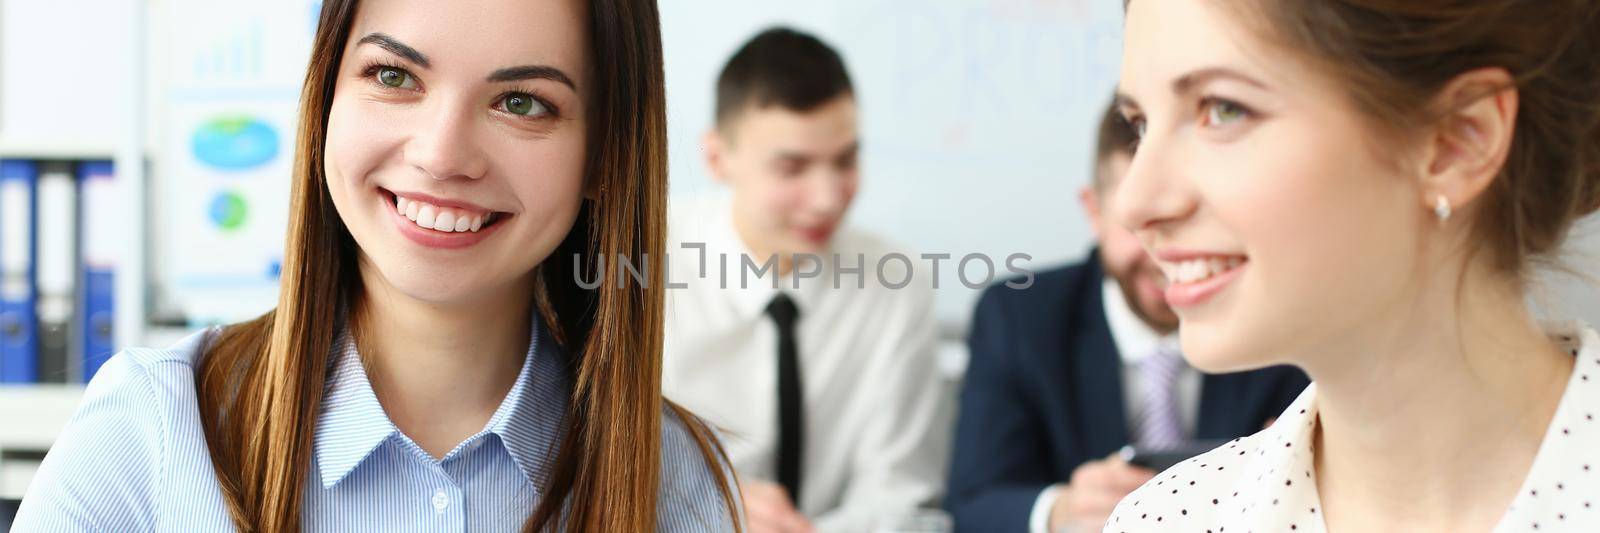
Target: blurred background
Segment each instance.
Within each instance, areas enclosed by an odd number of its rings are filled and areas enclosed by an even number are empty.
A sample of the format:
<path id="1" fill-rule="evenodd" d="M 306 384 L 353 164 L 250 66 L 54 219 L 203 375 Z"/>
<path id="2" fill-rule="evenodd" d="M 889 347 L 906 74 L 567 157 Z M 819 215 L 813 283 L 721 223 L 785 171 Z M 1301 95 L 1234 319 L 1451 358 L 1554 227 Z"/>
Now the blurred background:
<path id="1" fill-rule="evenodd" d="M 283 239 L 297 100 L 320 2 L 309 0 L 240 2 L 208 0 L 0 0 L 0 247 L 4 278 L 0 330 L 0 499 L 20 499 L 33 468 L 73 409 L 86 379 L 113 351 L 130 346 L 163 346 L 197 328 L 256 316 L 274 305 Z M 1035 271 L 1082 257 L 1092 236 L 1075 196 L 1089 178 L 1093 128 L 1114 86 L 1120 48 L 1120 4 L 1087 0 L 742 0 L 661 3 L 669 105 L 671 192 L 675 204 L 725 193 L 706 176 L 698 149 L 701 134 L 711 126 L 715 75 L 738 45 L 763 28 L 781 23 L 814 33 L 840 50 L 854 79 L 862 120 L 862 188 L 848 220 L 923 253 L 1031 255 L 1025 266 Z M 975 294 L 945 268 L 936 301 L 944 342 L 940 360 L 952 382 L 958 381 L 966 358 L 961 343 Z M 1600 294 L 1569 276 L 1542 274 L 1536 304 L 1550 316 L 1578 316 L 1600 324 Z M 1600 223 L 1589 219 L 1572 242 L 1569 268 L 1600 273 Z"/>

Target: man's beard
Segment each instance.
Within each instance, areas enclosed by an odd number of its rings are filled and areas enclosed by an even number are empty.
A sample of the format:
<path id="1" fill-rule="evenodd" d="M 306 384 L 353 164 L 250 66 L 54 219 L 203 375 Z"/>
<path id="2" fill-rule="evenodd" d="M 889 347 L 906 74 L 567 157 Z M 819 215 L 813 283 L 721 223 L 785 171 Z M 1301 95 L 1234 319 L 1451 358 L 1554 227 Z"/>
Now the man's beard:
<path id="1" fill-rule="evenodd" d="M 1163 334 L 1169 333 L 1176 330 L 1179 324 L 1175 316 L 1165 320 L 1155 318 L 1146 310 L 1145 305 L 1140 299 L 1141 291 L 1137 281 L 1142 277 L 1147 277 L 1160 275 L 1135 266 L 1130 272 L 1120 273 L 1107 266 L 1105 270 L 1112 275 L 1121 290 L 1127 306 L 1139 319 L 1152 328 Z"/>

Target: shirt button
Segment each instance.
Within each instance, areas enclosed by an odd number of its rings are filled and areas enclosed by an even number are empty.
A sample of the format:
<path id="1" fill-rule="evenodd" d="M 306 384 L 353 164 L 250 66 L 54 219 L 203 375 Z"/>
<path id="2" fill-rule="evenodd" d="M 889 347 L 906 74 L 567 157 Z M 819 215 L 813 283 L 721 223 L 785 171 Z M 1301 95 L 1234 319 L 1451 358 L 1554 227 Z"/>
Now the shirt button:
<path id="1" fill-rule="evenodd" d="M 449 497 L 441 488 L 433 495 L 432 504 L 436 511 L 442 513 L 446 509 L 449 504 Z"/>

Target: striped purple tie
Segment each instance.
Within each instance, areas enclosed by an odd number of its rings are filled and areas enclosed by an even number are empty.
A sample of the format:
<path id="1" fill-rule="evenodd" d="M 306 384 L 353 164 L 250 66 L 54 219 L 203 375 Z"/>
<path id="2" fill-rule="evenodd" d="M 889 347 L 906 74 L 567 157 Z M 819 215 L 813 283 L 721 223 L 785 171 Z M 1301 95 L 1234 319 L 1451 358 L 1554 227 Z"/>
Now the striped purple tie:
<path id="1" fill-rule="evenodd" d="M 1143 405 L 1134 422 L 1134 439 L 1137 446 L 1153 449 L 1169 449 L 1177 447 L 1185 440 L 1178 409 L 1176 388 L 1178 378 L 1185 365 L 1181 353 L 1164 347 L 1141 361 L 1139 371 L 1142 381 Z"/>

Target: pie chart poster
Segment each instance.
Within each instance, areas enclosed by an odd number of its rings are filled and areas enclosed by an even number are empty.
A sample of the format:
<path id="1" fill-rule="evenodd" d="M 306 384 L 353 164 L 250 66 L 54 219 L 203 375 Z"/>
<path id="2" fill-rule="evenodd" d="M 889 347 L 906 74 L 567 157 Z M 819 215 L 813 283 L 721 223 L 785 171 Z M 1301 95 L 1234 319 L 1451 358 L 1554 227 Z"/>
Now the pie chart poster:
<path id="1" fill-rule="evenodd" d="M 159 195 L 152 204 L 153 219 L 160 229 L 152 237 L 160 290 L 155 294 L 158 308 L 183 316 L 192 326 L 239 321 L 257 316 L 275 306 L 287 220 L 299 91 L 315 26 L 315 2 L 214 3 L 195 0 L 175 0 L 160 10 L 161 38 L 158 79 L 164 83 L 162 108 L 151 115 L 161 131 L 153 178 Z"/>
<path id="2" fill-rule="evenodd" d="M 169 297 L 179 303 L 186 318 L 199 323 L 228 322 L 243 319 L 271 308 L 276 302 L 278 271 L 287 219 L 289 182 L 295 106 L 291 103 L 260 102 L 252 104 L 230 103 L 185 106 L 170 115 L 176 124 L 166 141 L 169 157 L 163 159 L 163 177 L 172 184 L 167 205 L 157 206 L 157 214 L 171 230 L 164 235 L 168 261 L 161 269 L 171 280 Z"/>

